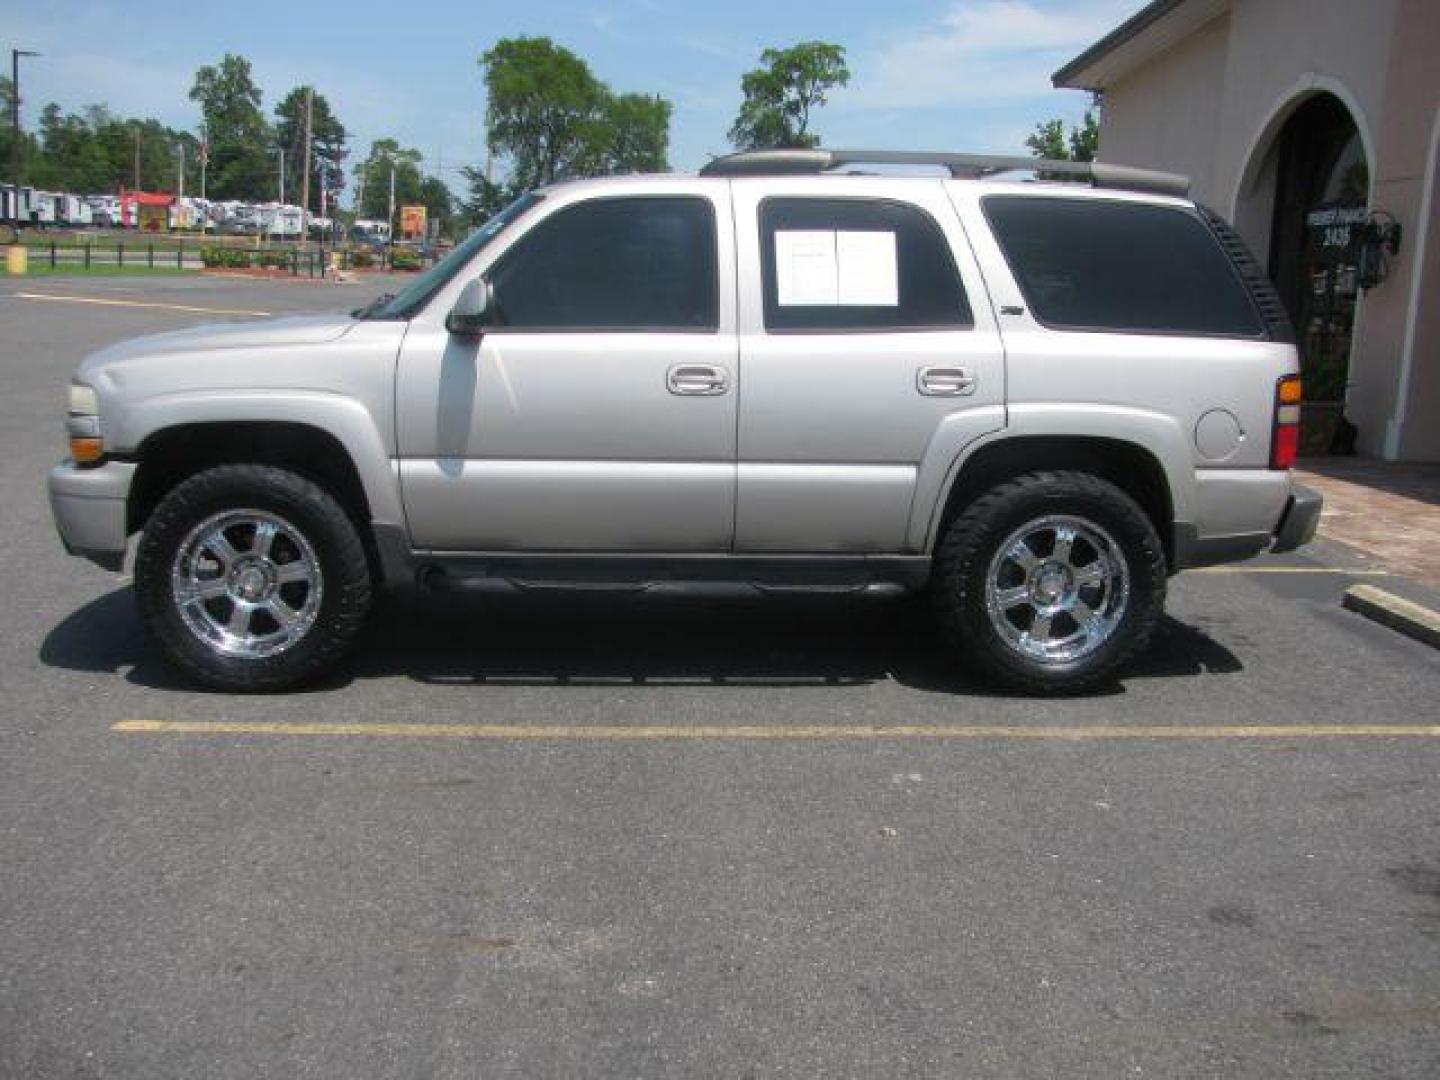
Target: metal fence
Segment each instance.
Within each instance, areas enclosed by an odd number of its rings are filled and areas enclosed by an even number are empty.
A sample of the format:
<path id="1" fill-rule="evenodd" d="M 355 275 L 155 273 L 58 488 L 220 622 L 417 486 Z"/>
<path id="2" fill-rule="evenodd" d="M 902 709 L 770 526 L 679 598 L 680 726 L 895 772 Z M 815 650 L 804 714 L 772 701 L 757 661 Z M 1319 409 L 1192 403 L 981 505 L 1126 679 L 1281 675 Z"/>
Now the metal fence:
<path id="1" fill-rule="evenodd" d="M 201 248 L 132 242 L 63 244 L 53 240 L 48 243 L 26 245 L 31 263 L 52 269 L 106 267 L 142 267 L 150 269 L 200 269 L 205 265 Z M 230 250 L 244 251 L 252 257 L 250 268 L 273 268 L 287 271 L 293 276 L 322 277 L 330 263 L 331 251 L 317 248 L 305 250 L 254 250 L 236 247 Z M 352 252 L 341 251 L 341 268 L 350 269 L 354 262 Z"/>

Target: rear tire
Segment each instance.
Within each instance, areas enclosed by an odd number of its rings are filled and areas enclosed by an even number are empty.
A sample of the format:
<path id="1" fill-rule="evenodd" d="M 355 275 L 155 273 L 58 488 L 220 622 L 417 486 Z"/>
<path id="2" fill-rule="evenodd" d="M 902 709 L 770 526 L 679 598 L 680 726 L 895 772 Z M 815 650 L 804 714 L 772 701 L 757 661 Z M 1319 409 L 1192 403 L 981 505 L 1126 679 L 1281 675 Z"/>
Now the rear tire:
<path id="1" fill-rule="evenodd" d="M 1163 546 L 1147 514 L 1128 493 L 1088 473 L 1046 471 L 1026 474 L 1000 484 L 980 496 L 949 524 L 937 550 L 931 589 L 934 608 L 943 633 L 968 665 L 1002 686 L 1032 694 L 1078 693 L 1106 684 L 1149 644 L 1164 609 L 1166 562 Z"/>
<path id="2" fill-rule="evenodd" d="M 371 577 L 360 534 L 341 504 L 315 483 L 278 467 L 228 464 L 198 473 L 170 490 L 154 511 L 138 544 L 134 592 L 146 628 L 175 667 L 211 689 L 245 692 L 285 690 L 316 678 L 342 660 L 362 625 L 371 601 Z"/>

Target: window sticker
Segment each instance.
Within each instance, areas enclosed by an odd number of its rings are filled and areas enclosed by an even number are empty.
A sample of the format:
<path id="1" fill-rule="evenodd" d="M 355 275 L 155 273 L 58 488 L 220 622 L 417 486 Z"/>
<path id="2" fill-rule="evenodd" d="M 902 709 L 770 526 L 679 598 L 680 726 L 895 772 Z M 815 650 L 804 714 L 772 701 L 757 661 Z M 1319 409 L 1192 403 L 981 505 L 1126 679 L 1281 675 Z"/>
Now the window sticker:
<path id="1" fill-rule="evenodd" d="M 898 276 L 895 232 L 843 231 L 835 233 L 838 269 L 837 302 L 841 305 L 898 307 Z"/>
<path id="2" fill-rule="evenodd" d="M 778 303 L 783 306 L 834 306 L 838 301 L 838 273 L 835 232 L 831 231 L 776 231 L 775 236 Z"/>
<path id="3" fill-rule="evenodd" d="M 898 275 L 895 232 L 880 231 L 777 230 L 775 236 L 777 303 L 782 306 L 898 306 Z"/>

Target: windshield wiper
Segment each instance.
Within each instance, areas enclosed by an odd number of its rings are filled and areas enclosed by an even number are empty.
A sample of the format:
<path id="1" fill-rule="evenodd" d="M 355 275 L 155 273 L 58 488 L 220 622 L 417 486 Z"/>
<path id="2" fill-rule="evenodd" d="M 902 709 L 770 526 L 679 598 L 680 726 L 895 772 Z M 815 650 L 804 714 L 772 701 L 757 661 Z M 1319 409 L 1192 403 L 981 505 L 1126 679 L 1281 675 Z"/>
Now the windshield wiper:
<path id="1" fill-rule="evenodd" d="M 396 298 L 394 293 L 384 293 L 375 298 L 367 304 L 352 311 L 352 317 L 358 319 L 368 319 L 377 311 Z"/>

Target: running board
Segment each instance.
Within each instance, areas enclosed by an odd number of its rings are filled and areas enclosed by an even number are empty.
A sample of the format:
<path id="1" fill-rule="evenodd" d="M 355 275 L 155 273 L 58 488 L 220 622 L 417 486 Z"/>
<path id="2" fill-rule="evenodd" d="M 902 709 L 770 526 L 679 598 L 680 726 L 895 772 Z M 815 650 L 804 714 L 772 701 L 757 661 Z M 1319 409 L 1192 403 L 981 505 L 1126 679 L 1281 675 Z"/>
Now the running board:
<path id="1" fill-rule="evenodd" d="M 652 592 L 734 592 L 737 588 L 766 594 L 805 595 L 908 592 L 923 588 L 929 577 L 930 559 L 923 556 L 761 556 L 739 555 L 695 556 L 619 555 L 448 553 L 414 553 L 412 557 L 421 587 L 444 592 L 575 591 L 625 593 Z"/>

